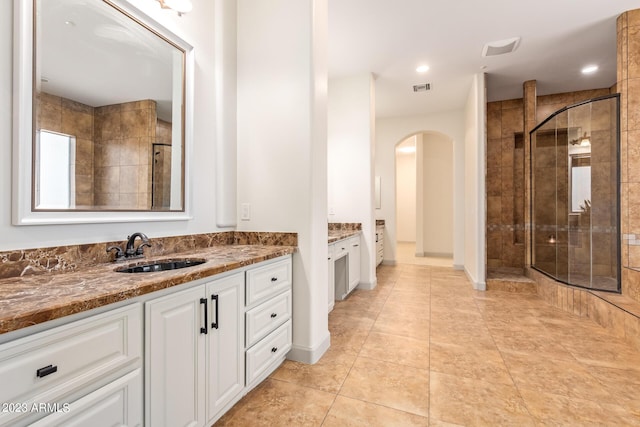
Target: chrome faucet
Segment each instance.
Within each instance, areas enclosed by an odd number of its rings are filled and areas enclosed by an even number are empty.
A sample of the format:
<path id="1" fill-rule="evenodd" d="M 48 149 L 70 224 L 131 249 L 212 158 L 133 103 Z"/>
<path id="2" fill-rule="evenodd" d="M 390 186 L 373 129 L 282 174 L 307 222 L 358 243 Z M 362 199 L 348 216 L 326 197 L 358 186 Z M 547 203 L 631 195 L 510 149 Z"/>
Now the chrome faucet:
<path id="1" fill-rule="evenodd" d="M 138 258 L 143 256 L 143 251 L 144 247 L 150 247 L 151 245 L 148 238 L 144 233 L 137 232 L 129 236 L 126 244 L 125 251 L 125 257 L 130 258 Z M 141 242 L 136 249 L 135 247 L 135 241 L 137 238 L 141 238 Z"/>

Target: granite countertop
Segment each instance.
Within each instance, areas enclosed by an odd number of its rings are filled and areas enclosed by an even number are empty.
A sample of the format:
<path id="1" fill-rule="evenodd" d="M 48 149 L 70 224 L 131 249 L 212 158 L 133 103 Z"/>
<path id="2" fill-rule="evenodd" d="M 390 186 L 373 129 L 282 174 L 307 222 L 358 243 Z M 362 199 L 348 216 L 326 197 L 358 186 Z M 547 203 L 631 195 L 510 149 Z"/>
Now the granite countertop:
<path id="1" fill-rule="evenodd" d="M 220 245 L 161 256 L 147 257 L 127 262 L 118 262 L 104 263 L 70 272 L 41 274 L 0 280 L 0 335 L 9 332 L 55 319 L 103 306 L 239 268 L 295 252 L 296 246 L 242 245 Z M 151 261 L 181 258 L 205 258 L 205 263 L 183 269 L 146 273 L 120 273 L 113 271 L 117 268 Z"/>
<path id="2" fill-rule="evenodd" d="M 335 242 L 341 240 L 360 234 L 361 230 L 328 230 L 328 243 L 330 244 Z"/>

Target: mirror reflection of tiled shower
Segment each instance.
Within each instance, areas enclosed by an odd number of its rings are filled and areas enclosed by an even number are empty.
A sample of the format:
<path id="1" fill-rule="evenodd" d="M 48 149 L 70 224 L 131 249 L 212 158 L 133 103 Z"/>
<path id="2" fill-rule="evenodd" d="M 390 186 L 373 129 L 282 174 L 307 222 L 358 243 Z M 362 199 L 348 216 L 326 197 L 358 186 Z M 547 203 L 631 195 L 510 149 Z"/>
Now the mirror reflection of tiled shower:
<path id="1" fill-rule="evenodd" d="M 532 193 L 531 198 L 532 226 L 532 267 L 568 284 L 594 289 L 613 291 L 620 291 L 620 230 L 619 217 L 620 207 L 618 181 L 619 171 L 619 98 L 617 94 L 598 98 L 564 108 L 552 114 L 531 132 L 531 163 Z"/>
<path id="2" fill-rule="evenodd" d="M 153 144 L 153 157 L 152 172 L 153 176 L 152 183 L 152 209 L 156 209 L 165 210 L 170 208 L 171 190 L 171 156 L 172 148 L 170 144 Z"/>

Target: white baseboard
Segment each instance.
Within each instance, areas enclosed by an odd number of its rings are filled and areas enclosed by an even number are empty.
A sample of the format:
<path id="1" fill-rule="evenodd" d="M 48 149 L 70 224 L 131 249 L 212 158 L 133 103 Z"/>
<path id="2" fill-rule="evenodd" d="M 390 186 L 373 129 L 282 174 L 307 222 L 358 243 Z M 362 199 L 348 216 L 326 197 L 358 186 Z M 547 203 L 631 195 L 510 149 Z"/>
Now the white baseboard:
<path id="1" fill-rule="evenodd" d="M 460 271 L 464 271 L 464 265 L 458 265 L 454 264 L 453 267 L 454 270 Z"/>
<path id="2" fill-rule="evenodd" d="M 356 287 L 362 290 L 372 290 L 376 288 L 377 286 L 377 277 L 372 283 L 362 282 L 360 282 Z"/>
<path id="3" fill-rule="evenodd" d="M 382 265 L 394 266 L 396 265 L 396 261 L 394 260 L 383 260 Z"/>
<path id="4" fill-rule="evenodd" d="M 464 270 L 465 274 L 469 280 L 471 282 L 474 289 L 480 291 L 486 291 L 486 282 L 479 282 L 475 280 L 471 274 L 465 269 Z"/>
<path id="5" fill-rule="evenodd" d="M 330 335 L 328 330 L 326 336 L 318 345 L 313 348 L 293 344 L 291 349 L 286 356 L 287 359 L 307 364 L 315 364 L 324 354 L 330 346 Z"/>

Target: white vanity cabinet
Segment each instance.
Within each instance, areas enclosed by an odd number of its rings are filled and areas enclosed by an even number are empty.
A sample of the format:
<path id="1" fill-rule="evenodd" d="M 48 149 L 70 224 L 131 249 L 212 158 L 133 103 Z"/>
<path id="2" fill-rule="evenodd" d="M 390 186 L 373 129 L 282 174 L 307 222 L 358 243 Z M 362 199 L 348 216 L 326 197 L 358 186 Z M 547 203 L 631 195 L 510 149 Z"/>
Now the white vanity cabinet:
<path id="1" fill-rule="evenodd" d="M 230 403 L 240 398 L 244 385 L 243 308 L 244 301 L 244 272 L 219 279 L 148 301 L 145 305 L 146 326 L 145 385 L 146 401 L 145 424 L 149 426 L 201 426 L 210 425 Z"/>
<path id="2" fill-rule="evenodd" d="M 334 256 L 335 244 L 329 244 L 328 247 L 328 312 L 331 312 L 333 310 L 335 303 L 335 279 Z"/>
<path id="3" fill-rule="evenodd" d="M 329 312 L 333 307 L 333 300 L 344 300 L 351 291 L 359 284 L 361 276 L 360 273 L 361 251 L 360 244 L 360 233 L 329 245 L 329 251 L 330 255 L 329 264 L 329 295 L 331 299 L 329 305 Z"/>
<path id="4" fill-rule="evenodd" d="M 246 329 L 245 333 L 246 347 L 246 381 L 247 391 L 252 389 L 278 367 L 284 360 L 286 355 L 292 346 L 292 261 L 290 257 L 280 260 L 246 271 L 246 311 L 245 315 Z"/>
<path id="5" fill-rule="evenodd" d="M 380 265 L 383 261 L 384 247 L 384 226 L 377 226 L 376 229 L 376 266 Z"/>
<path id="6" fill-rule="evenodd" d="M 351 292 L 360 282 L 361 275 L 360 272 L 361 255 L 360 242 L 360 235 L 358 235 L 348 238 L 346 242 L 349 257 L 348 261 L 349 265 L 348 270 L 348 292 Z"/>
<path id="7" fill-rule="evenodd" d="M 40 426 L 69 425 L 116 425 L 141 426 L 143 411 L 142 376 L 141 372 L 143 335 L 142 308 L 140 302 L 59 326 L 0 345 L 0 419 L 0 426 L 36 425 Z"/>

